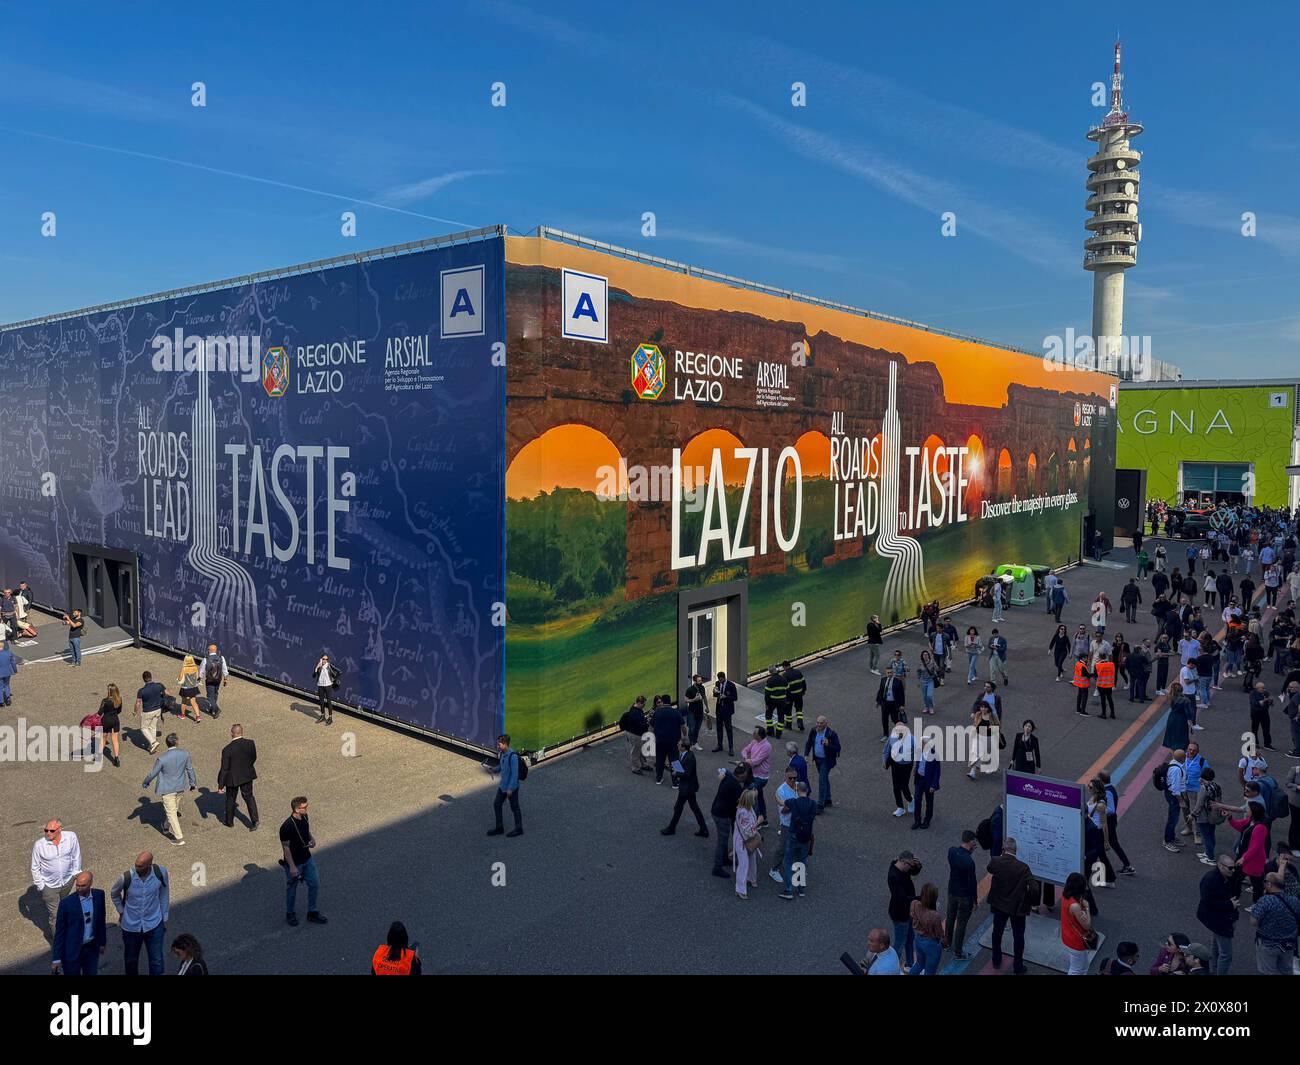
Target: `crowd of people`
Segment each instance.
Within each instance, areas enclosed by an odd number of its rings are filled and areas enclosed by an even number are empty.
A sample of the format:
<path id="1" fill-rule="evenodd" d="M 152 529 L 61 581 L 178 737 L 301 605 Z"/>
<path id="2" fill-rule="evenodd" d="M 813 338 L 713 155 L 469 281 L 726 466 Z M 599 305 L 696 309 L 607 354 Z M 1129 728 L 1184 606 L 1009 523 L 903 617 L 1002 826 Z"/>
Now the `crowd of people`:
<path id="1" fill-rule="evenodd" d="M 1113 625 L 1115 608 L 1104 590 L 1086 603 L 1090 619 L 1072 629 L 1060 619 L 1070 599 L 1063 576 L 1048 573 L 1042 592 L 1053 631 L 1046 645 L 1058 682 L 1070 682 L 1077 714 L 1115 720 L 1117 687 L 1130 703 L 1167 698 L 1163 758 L 1151 781 L 1168 805 L 1162 844 L 1176 855 L 1192 840 L 1204 866 L 1197 917 L 1205 930 L 1205 947 L 1178 932 L 1166 939 L 1150 971 L 1161 974 L 1227 973 L 1232 963 L 1233 925 L 1244 912 L 1254 928 L 1259 972 L 1291 972 L 1300 920 L 1300 885 L 1293 856 L 1300 834 L 1300 766 L 1271 770 L 1275 709 L 1289 722 L 1289 758 L 1300 759 L 1300 634 L 1293 606 L 1300 598 L 1294 524 L 1286 514 L 1244 511 L 1206 543 L 1188 544 L 1185 562 L 1169 569 L 1167 544 L 1134 539 L 1136 571 L 1117 597 L 1124 630 Z M 788 660 L 771 667 L 761 688 L 763 713 L 751 723 L 735 721 L 740 690 L 725 672 L 688 678 L 681 695 L 638 696 L 618 724 L 627 737 L 627 769 L 675 793 L 663 836 L 674 836 L 688 809 L 700 838 L 711 838 L 711 874 L 729 882 L 738 901 L 749 901 L 765 875 L 783 902 L 807 897 L 817 833 L 834 804 L 831 781 L 844 749 L 826 714 L 804 717 L 809 682 Z M 947 883 L 919 879 L 923 863 L 906 848 L 886 868 L 889 926 L 873 929 L 861 970 L 870 975 L 937 975 L 945 952 L 965 961 L 969 920 L 980 902 L 982 875 L 993 928 L 992 965 L 1001 968 L 1007 927 L 1013 973 L 1025 972 L 1025 930 L 1029 914 L 1057 912 L 1070 975 L 1087 973 L 1097 940 L 1097 889 L 1112 889 L 1136 871 L 1118 836 L 1120 796 L 1105 771 L 1084 782 L 1084 868 L 1058 887 L 1034 877 L 1014 838 L 1003 838 L 1004 808 L 950 836 Z M 945 755 L 909 716 L 908 687 L 917 684 L 916 720 L 936 714 L 936 693 L 960 675 L 970 689 L 967 778 L 1043 771 L 1042 743 L 1034 719 L 1004 728 L 1012 647 L 1001 627 L 1003 595 L 993 594 L 991 627 L 958 624 L 933 601 L 919 611 L 926 645 L 913 665 L 901 647 L 888 649 L 879 616 L 871 617 L 865 640 L 881 728 L 880 766 L 889 775 L 893 816 L 920 833 L 931 829 Z M 198 788 L 197 768 L 174 731 L 160 738 L 167 708 L 196 723 L 219 716 L 227 664 L 214 644 L 203 658 L 185 657 L 172 692 L 146 672 L 133 704 L 145 749 L 156 758 L 141 786 L 155 788 L 173 846 L 184 846 L 183 799 Z M 48 912 L 55 971 L 94 973 L 105 946 L 104 896 L 82 859 L 79 841 L 55 819 L 33 849 L 32 874 Z M 162 973 L 170 874 L 145 851 L 107 893 L 118 913 L 128 974 L 145 951 L 150 973 Z M 1249 699 L 1251 743 L 1233 771 L 1216 772 L 1194 737 L 1216 721 L 1207 711 L 1226 679 L 1239 680 Z M 323 924 L 307 799 L 299 795 L 280 831 L 288 924 L 297 925 L 297 886 L 307 886 L 307 921 Z M 250 830 L 257 831 L 255 747 L 235 724 L 216 777 L 231 828 L 242 795 Z M 498 738 L 492 836 L 524 834 L 519 796 L 529 762 L 504 733 Z M 420 953 L 398 921 L 370 961 L 376 975 L 419 975 Z M 122 693 L 111 684 L 87 727 L 103 733 L 106 759 L 120 769 Z M 315 667 L 322 723 L 330 724 L 339 670 L 323 655 Z M 207 973 L 202 947 L 184 933 L 171 940 L 181 973 Z M 1139 971 L 1139 944 L 1121 941 L 1100 971 L 1115 976 Z M 707 781 L 697 758 L 706 745 L 728 760 Z M 0 643 L 0 702 L 8 703 L 13 674 Z M 1155 623 L 1152 635 L 1138 635 L 1144 606 Z M 1274 826 L 1289 818 L 1287 843 L 1272 840 Z M 0 603 L 7 632 L 12 599 L 7 590 Z M 707 819 L 699 795 L 707 786 L 713 791 Z M 507 833 L 502 813 L 508 804 L 515 824 Z M 25 620 L 14 602 L 13 625 Z M 1251 905 L 1239 905 L 1248 884 Z"/>

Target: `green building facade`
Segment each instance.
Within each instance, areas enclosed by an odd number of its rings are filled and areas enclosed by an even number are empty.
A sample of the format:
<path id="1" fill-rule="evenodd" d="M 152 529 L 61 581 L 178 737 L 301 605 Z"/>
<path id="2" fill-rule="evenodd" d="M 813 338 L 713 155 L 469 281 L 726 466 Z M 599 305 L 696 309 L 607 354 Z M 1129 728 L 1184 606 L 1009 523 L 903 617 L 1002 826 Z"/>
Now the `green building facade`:
<path id="1" fill-rule="evenodd" d="M 1246 502 L 1263 506 L 1297 506 L 1300 481 L 1288 475 L 1287 467 L 1297 462 L 1297 401 L 1300 378 L 1256 381 L 1217 380 L 1125 383 L 1120 387 L 1118 409 L 1117 468 L 1147 470 L 1146 497 L 1174 503 Z"/>

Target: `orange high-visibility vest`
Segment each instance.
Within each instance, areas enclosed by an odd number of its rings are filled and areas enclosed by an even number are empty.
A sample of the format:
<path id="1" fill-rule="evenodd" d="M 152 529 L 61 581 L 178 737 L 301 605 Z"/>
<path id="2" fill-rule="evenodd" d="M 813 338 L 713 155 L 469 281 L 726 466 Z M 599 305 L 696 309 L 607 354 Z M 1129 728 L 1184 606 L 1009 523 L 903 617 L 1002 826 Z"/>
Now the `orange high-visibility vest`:
<path id="1" fill-rule="evenodd" d="M 1114 661 L 1102 661 L 1097 663 L 1096 670 L 1097 684 L 1098 688 L 1113 688 L 1115 683 L 1115 675 L 1116 669 Z"/>
<path id="2" fill-rule="evenodd" d="M 411 975 L 412 967 L 415 951 L 407 949 L 402 951 L 400 959 L 394 962 L 388 958 L 389 950 L 388 945 L 381 945 L 376 951 L 372 960 L 372 965 L 374 973 L 381 976 L 385 975 L 406 976 Z"/>
<path id="3" fill-rule="evenodd" d="M 1072 683 L 1075 687 L 1082 688 L 1086 688 L 1090 686 L 1090 675 L 1086 661 L 1076 661 Z"/>

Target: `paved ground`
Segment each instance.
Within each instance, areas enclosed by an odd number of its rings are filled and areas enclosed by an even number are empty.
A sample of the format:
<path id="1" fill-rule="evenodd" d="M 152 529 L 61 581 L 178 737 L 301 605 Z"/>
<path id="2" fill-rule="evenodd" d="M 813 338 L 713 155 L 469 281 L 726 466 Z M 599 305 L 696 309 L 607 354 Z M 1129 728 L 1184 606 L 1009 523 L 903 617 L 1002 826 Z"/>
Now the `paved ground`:
<path id="1" fill-rule="evenodd" d="M 865 653 L 852 651 L 807 666 L 810 714 L 826 713 L 841 735 L 846 754 L 835 776 L 835 806 L 820 823 L 807 900 L 786 903 L 766 878 L 749 903 L 736 901 L 729 882 L 708 876 L 712 842 L 693 838 L 692 829 L 661 838 L 675 793 L 625 769 L 625 740 L 606 742 L 536 768 L 522 788 L 526 833 L 521 839 L 487 839 L 493 782 L 475 761 L 370 723 L 337 715 L 332 730 L 314 723 L 311 707 L 239 680 L 229 687 L 221 722 L 170 722 L 194 756 L 202 787 L 186 821 L 187 847 L 173 849 L 161 834 L 162 810 L 139 786 L 150 765 L 127 713 L 123 768 L 88 774 L 78 765 L 20 763 L 0 766 L 0 801 L 7 816 L 0 828 L 0 972 L 47 972 L 43 909 L 29 882 L 30 849 L 45 818 L 56 815 L 80 835 L 86 862 L 104 888 L 146 847 L 176 873 L 170 933 L 189 931 L 201 938 L 214 972 L 362 972 L 392 918 L 401 918 L 422 943 L 427 969 L 452 972 L 837 972 L 840 951 L 862 952 L 869 928 L 887 923 L 885 869 L 901 848 L 913 849 L 946 895 L 946 850 L 999 802 L 999 779 L 972 781 L 948 765 L 930 831 L 909 831 L 910 819 L 894 820 L 888 775 L 880 767 L 879 719 Z M 1119 834 L 1139 873 L 1099 896 L 1101 928 L 1113 942 L 1134 938 L 1148 962 L 1169 930 L 1201 935 L 1194 917 L 1201 866 L 1190 852 L 1172 855 L 1159 848 L 1165 801 L 1148 784 L 1163 727 L 1163 701 L 1146 708 L 1120 699 L 1118 722 L 1075 717 L 1070 686 L 1056 683 L 1046 646 L 1054 625 L 1041 607 L 1007 611 L 1012 683 L 1003 696 L 1007 721 L 1036 718 L 1047 774 L 1076 779 L 1109 767 L 1125 799 Z M 0 723 L 73 724 L 93 708 L 110 679 L 132 694 L 144 668 L 173 681 L 177 660 L 126 648 L 87 657 L 80 670 L 59 662 L 31 664 L 18 677 L 16 706 L 0 715 Z M 327 926 L 286 927 L 276 830 L 292 794 L 310 795 Z M 215 781 L 218 753 L 235 719 L 258 744 L 263 831 L 221 826 Z M 1200 736 L 1212 762 L 1230 779 L 1248 714 L 1243 692 L 1217 692 Z M 1086 619 L 1087 602 L 1103 587 L 1115 602 L 1129 570 L 1085 566 L 1066 575 L 1073 600 L 1062 619 L 1072 626 Z M 965 723 L 974 694 L 958 677 L 939 691 L 937 723 Z M 914 627 L 888 640 L 916 664 L 922 640 Z M 62 626 L 51 620 L 41 626 L 41 650 L 53 655 L 63 643 Z M 963 964 L 945 958 L 946 972 L 989 972 L 987 950 Z M 1248 931 L 1241 931 L 1235 972 L 1253 971 Z M 721 758 L 707 751 L 700 757 L 701 779 L 711 782 Z M 969 609 L 956 618 L 988 632 L 988 612 Z M 107 969 L 120 969 L 120 939 L 112 929 Z M 1134 628 L 1143 636 L 1154 627 L 1144 607 Z M 971 920 L 971 943 L 989 912 L 982 906 Z M 913 682 L 908 704 L 921 702 Z"/>

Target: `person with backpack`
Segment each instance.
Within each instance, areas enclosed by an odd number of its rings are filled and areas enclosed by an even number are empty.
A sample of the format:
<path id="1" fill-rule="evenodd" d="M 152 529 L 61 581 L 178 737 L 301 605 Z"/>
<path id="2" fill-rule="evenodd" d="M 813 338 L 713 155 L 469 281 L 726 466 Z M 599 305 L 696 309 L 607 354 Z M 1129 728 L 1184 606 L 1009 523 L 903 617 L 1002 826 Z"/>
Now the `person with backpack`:
<path id="1" fill-rule="evenodd" d="M 782 816 L 789 815 L 789 831 L 786 837 L 782 871 L 783 875 L 783 891 L 779 897 L 786 901 L 792 899 L 796 890 L 799 897 L 805 897 L 807 862 L 812 850 L 814 837 L 814 820 L 819 812 L 817 805 L 809 795 L 810 789 L 807 781 L 797 780 L 794 785 L 798 796 L 783 803 Z M 796 865 L 802 865 L 804 875 L 800 882 L 795 882 L 794 875 Z"/>
<path id="2" fill-rule="evenodd" d="M 519 785 L 527 776 L 528 770 L 526 761 L 511 747 L 509 734 L 500 734 L 497 741 L 499 782 L 494 804 L 495 827 L 487 832 L 488 837 L 505 834 L 509 839 L 523 835 L 521 810 L 519 800 Z M 514 829 L 507 833 L 504 828 L 502 809 L 508 800 L 514 820 Z"/>
<path id="3" fill-rule="evenodd" d="M 169 878 L 166 868 L 156 864 L 151 852 L 142 852 L 136 858 L 133 870 L 128 870 L 117 879 L 111 888 L 110 896 L 118 913 L 124 948 L 124 971 L 126 975 L 138 975 L 138 963 L 142 947 L 147 951 L 149 976 L 164 975 L 164 949 L 166 926 L 169 914 Z"/>
<path id="4" fill-rule="evenodd" d="M 219 652 L 216 642 L 208 645 L 208 652 L 203 661 L 203 676 L 209 716 L 215 720 L 220 715 L 219 698 L 220 690 L 228 684 L 228 670 L 226 660 Z"/>
<path id="5" fill-rule="evenodd" d="M 1186 752 L 1180 748 L 1173 751 L 1170 761 L 1154 768 L 1152 783 L 1156 790 L 1162 792 L 1167 804 L 1167 817 L 1164 829 L 1163 847 L 1171 853 L 1180 853 L 1181 845 L 1177 839 L 1175 832 L 1183 812 L 1181 798 L 1186 789 L 1186 782 L 1184 764 Z"/>
<path id="6" fill-rule="evenodd" d="M 1202 844 L 1202 849 L 1197 855 L 1198 860 L 1204 865 L 1214 865 L 1216 858 L 1216 827 L 1224 822 L 1224 815 L 1221 808 L 1222 788 L 1217 782 L 1214 769 L 1207 765 L 1200 770 L 1200 784 L 1190 811 Z"/>
<path id="7" fill-rule="evenodd" d="M 1300 903 L 1284 894 L 1285 878 L 1282 872 L 1270 872 L 1264 878 L 1264 895 L 1256 900 L 1250 912 L 1252 925 L 1256 930 L 1256 953 L 1257 971 L 1262 975 L 1292 975 L 1292 960 L 1296 952 L 1297 940 L 1300 935 Z"/>

